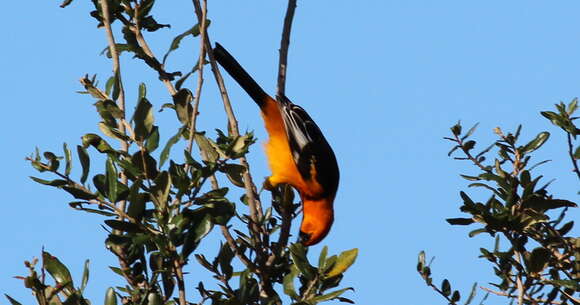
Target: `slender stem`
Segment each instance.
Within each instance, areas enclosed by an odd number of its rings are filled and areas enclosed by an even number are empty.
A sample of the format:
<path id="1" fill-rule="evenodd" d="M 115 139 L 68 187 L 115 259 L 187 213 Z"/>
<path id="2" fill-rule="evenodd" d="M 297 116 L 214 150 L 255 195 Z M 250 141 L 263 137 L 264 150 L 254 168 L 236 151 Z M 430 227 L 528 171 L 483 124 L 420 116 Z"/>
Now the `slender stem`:
<path id="1" fill-rule="evenodd" d="M 193 109 L 191 117 L 191 122 L 190 126 L 189 139 L 187 149 L 190 153 L 191 152 L 194 139 L 194 135 L 196 130 L 196 120 L 198 113 L 199 105 L 203 82 L 203 72 L 206 50 L 205 46 L 206 28 L 207 2 L 203 1 L 202 16 L 200 22 L 200 54 L 198 60 L 198 78 L 197 87 L 195 92 Z"/>
<path id="2" fill-rule="evenodd" d="M 250 210 L 250 218 L 251 220 L 249 224 L 255 242 L 261 245 L 261 241 L 256 235 L 257 233 L 265 231 L 258 224 L 258 219 L 262 218 L 263 212 L 260 200 L 257 197 L 257 190 L 253 182 L 250 172 L 250 167 L 245 157 L 240 157 L 240 164 L 246 168 L 246 170 L 243 174 L 244 189 L 245 188 Z M 224 81 L 212 51 L 209 35 L 206 32 L 205 39 L 205 46 L 207 50 L 213 74 L 220 91 L 225 111 L 228 118 L 228 129 L 230 134 L 235 137 L 239 136 L 239 131 L 237 122 L 225 85 Z M 195 11 L 199 21 L 201 22 L 203 15 L 201 6 L 199 0 L 192 0 L 194 5 Z"/>
<path id="3" fill-rule="evenodd" d="M 232 250 L 244 265 L 253 272 L 260 273 L 260 271 L 246 255 L 240 250 L 231 234 L 228 229 L 225 225 L 220 225 L 220 228 L 228 244 Z"/>
<path id="4" fill-rule="evenodd" d="M 518 292 L 518 296 L 517 297 L 518 301 L 518 305 L 522 305 L 523 303 L 525 291 L 524 288 L 522 281 L 522 274 L 519 270 L 516 276 L 516 284 Z M 519 251 L 515 251 L 515 259 L 518 264 L 521 264 L 521 256 L 520 258 L 521 253 Z"/>
<path id="5" fill-rule="evenodd" d="M 125 118 L 125 94 L 121 74 L 120 59 L 111 25 L 111 19 L 107 0 L 100 0 L 103 18 L 103 22 L 105 29 L 108 42 L 108 45 L 112 60 L 112 70 L 119 88 L 119 93 L 118 100 L 116 101 L 119 108 L 123 114 L 119 124 L 119 130 L 122 135 L 126 134 L 126 130 L 124 122 Z M 120 140 L 121 146 L 121 150 L 128 153 L 129 145 L 128 141 Z M 121 172 L 121 182 L 127 186 L 128 180 L 124 172 Z M 122 200 L 119 204 L 119 209 L 125 212 L 126 201 Z"/>
<path id="6" fill-rule="evenodd" d="M 461 149 L 469 160 L 470 160 L 477 166 L 482 170 L 486 172 L 489 172 L 490 170 L 486 168 L 483 164 L 473 157 L 469 151 L 469 150 L 464 147 L 464 143 L 462 139 L 457 135 L 454 135 L 456 141 Z"/>
<path id="7" fill-rule="evenodd" d="M 571 137 L 570 133 L 567 133 L 568 151 L 570 158 L 574 167 L 574 171 L 579 179 L 580 179 L 580 172 L 579 167 L 576 160 L 574 156 L 574 152 L 572 140 L 572 135 Z"/>
<path id="8" fill-rule="evenodd" d="M 167 89 L 172 96 L 176 94 L 177 91 L 167 76 L 167 73 L 164 69 L 163 64 L 158 61 L 155 55 L 144 38 L 140 27 L 138 17 L 139 5 L 135 5 L 134 10 L 134 26 L 124 17 L 120 16 L 120 20 L 134 33 L 137 41 L 139 45 L 142 49 L 145 54 L 155 63 L 153 67 L 160 75 L 160 79 L 167 88 Z"/>
<path id="9" fill-rule="evenodd" d="M 293 18 L 297 4 L 297 0 L 289 0 L 284 21 L 281 41 L 281 45 L 279 51 L 279 60 L 277 88 L 277 95 L 281 96 L 285 95 L 285 86 L 286 80 L 287 62 L 288 52 L 290 41 L 290 36 Z"/>
<path id="10" fill-rule="evenodd" d="M 174 261 L 174 267 L 176 275 L 178 287 L 179 303 L 181 305 L 187 305 L 185 290 L 185 285 L 182 266 L 179 261 L 176 258 Z"/>
<path id="11" fill-rule="evenodd" d="M 493 290 L 486 287 L 480 286 L 480 289 L 495 295 L 508 297 L 509 298 L 518 298 L 519 296 L 520 295 L 515 295 L 504 292 L 498 291 Z M 527 297 L 523 297 L 528 301 L 538 303 L 545 303 L 549 300 L 541 299 L 533 299 L 526 296 Z M 556 301 L 552 301 L 548 303 L 550 304 L 559 305 L 563 304 L 563 302 Z"/>

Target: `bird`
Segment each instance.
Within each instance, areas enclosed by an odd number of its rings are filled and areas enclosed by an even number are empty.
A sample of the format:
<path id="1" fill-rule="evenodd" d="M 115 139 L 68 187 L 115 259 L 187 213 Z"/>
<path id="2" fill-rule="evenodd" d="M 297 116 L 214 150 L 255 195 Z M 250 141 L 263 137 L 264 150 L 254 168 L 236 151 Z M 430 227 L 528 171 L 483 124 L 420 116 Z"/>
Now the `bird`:
<path id="1" fill-rule="evenodd" d="M 303 210 L 303 217 L 300 228 L 299 241 L 306 246 L 311 246 L 317 244 L 327 236 L 334 221 L 334 202 L 339 184 L 339 168 L 335 154 L 319 127 L 303 108 L 293 103 L 284 95 L 277 95 L 275 99 L 268 95 L 224 47 L 217 42 L 213 51 L 213 56 L 234 80 L 240 85 L 259 107 L 269 138 L 265 144 L 265 151 L 272 174 L 266 180 L 265 184 L 275 187 L 280 184 L 287 184 L 296 189 L 301 198 Z"/>

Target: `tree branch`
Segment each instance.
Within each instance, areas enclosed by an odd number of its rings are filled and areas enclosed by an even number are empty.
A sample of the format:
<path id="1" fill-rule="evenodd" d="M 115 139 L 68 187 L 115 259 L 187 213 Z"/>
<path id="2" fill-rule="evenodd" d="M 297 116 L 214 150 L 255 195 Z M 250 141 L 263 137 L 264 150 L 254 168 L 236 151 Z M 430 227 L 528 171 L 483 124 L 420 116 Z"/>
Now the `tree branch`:
<path id="1" fill-rule="evenodd" d="M 249 207 L 250 209 L 250 218 L 251 220 L 249 224 L 254 240 L 257 244 L 261 244 L 261 240 L 256 234 L 264 231 L 262 227 L 258 225 L 258 219 L 262 219 L 263 213 L 261 203 L 257 195 L 257 190 L 250 174 L 250 168 L 246 158 L 241 156 L 239 163 L 247 169 L 243 174 L 243 180 Z M 224 109 L 228 118 L 228 127 L 229 133 L 233 136 L 239 136 L 239 131 L 236 118 L 226 89 L 224 81 L 212 51 L 209 35 L 206 32 L 205 37 L 205 47 L 208 53 L 211 67 L 223 101 Z M 199 0 L 192 0 L 199 22 L 201 22 L 203 15 L 202 9 Z"/>
<path id="2" fill-rule="evenodd" d="M 120 133 L 124 135 L 126 134 L 126 130 L 124 122 L 125 120 L 125 96 L 121 73 L 119 55 L 116 44 L 111 25 L 111 21 L 108 3 L 108 0 L 100 0 L 101 8 L 102 8 L 103 22 L 108 42 L 108 45 L 112 60 L 112 68 L 114 76 L 119 88 L 119 94 L 117 104 L 122 113 L 122 117 L 120 120 L 119 129 Z M 120 140 L 121 146 L 121 150 L 128 153 L 129 145 L 128 141 Z M 126 176 L 123 171 L 121 174 L 121 182 L 127 186 L 128 181 Z M 119 204 L 120 210 L 125 211 L 126 202 L 122 200 Z"/>
<path id="3" fill-rule="evenodd" d="M 277 95 L 281 96 L 285 96 L 285 86 L 286 80 L 287 62 L 288 52 L 290 41 L 290 36 L 293 18 L 297 4 L 297 0 L 289 0 L 284 21 L 281 41 L 281 45 L 279 51 L 279 63 L 278 72 L 277 91 Z"/>
<path id="4" fill-rule="evenodd" d="M 194 98 L 194 102 L 192 114 L 190 127 L 189 140 L 187 148 L 188 151 L 191 152 L 194 139 L 194 135 L 196 130 L 196 120 L 198 113 L 200 99 L 203 82 L 203 72 L 206 50 L 205 46 L 206 28 L 207 2 L 208 1 L 204 0 L 203 4 L 202 13 L 202 18 L 198 21 L 200 25 L 200 52 L 198 60 L 198 80 Z"/>
<path id="5" fill-rule="evenodd" d="M 520 295 L 515 295 L 504 292 L 498 291 L 493 290 L 486 287 L 480 286 L 480 290 L 481 289 L 492 294 L 499 296 L 504 296 L 510 298 L 518 298 L 519 296 Z M 524 299 L 531 302 L 535 302 L 535 304 L 548 302 L 548 300 L 546 299 L 533 299 L 526 296 L 525 295 Z M 555 301 L 550 301 L 549 304 L 559 305 L 564 304 L 563 302 Z"/>

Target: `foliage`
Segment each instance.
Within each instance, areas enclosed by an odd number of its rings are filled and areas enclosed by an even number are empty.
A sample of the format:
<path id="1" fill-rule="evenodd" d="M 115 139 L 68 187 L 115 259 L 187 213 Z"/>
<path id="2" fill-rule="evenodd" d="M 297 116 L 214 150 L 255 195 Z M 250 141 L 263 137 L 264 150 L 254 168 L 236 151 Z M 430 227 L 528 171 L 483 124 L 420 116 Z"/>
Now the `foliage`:
<path id="1" fill-rule="evenodd" d="M 102 216 L 109 233 L 105 242 L 107 249 L 118 258 L 118 266 L 110 266 L 111 270 L 126 281 L 126 286 L 106 289 L 105 304 L 189 304 L 192 296 L 186 296 L 186 287 L 197 281 L 198 303 L 225 304 L 282 304 L 282 291 L 295 304 L 315 304 L 330 300 L 353 303 L 340 295 L 353 288 L 338 288 L 345 272 L 355 261 L 358 252 L 356 248 L 329 257 L 327 246 L 322 249 L 316 268 L 307 260 L 307 249 L 300 244 L 288 244 L 292 222 L 297 216 L 300 203 L 294 202 L 294 191 L 287 185 L 270 190 L 272 205 L 264 210 L 250 174 L 245 156 L 256 140 L 251 132 L 240 134 L 232 123 L 236 117 L 228 116 L 229 128 L 227 133 L 216 129 L 217 136 L 213 139 L 195 128 L 201 81 L 195 95 L 183 85 L 186 79 L 197 71 L 201 79 L 206 55 L 212 51 L 201 47 L 200 61 L 180 79 L 182 72 L 165 72 L 164 65 L 170 54 L 179 48 L 181 40 L 189 36 L 199 37 L 201 45 L 210 45 L 205 32 L 209 24 L 198 0 L 194 0 L 199 23 L 174 38 L 165 56 L 159 61 L 147 44 L 143 31 L 153 32 L 170 27 L 156 21 L 152 14 L 155 0 L 91 0 L 95 8 L 90 14 L 105 31 L 110 44 L 102 53 L 113 60 L 113 75 L 100 87 L 95 76 L 82 78 L 83 93 L 93 97 L 101 135 L 94 133 L 85 134 L 76 149 L 79 167 L 75 172 L 74 152 L 65 144 L 61 153 L 38 150 L 27 159 L 34 168 L 51 178 L 30 177 L 36 182 L 65 191 L 75 199 L 68 204 L 73 209 Z M 31 275 L 20 278 L 37 299 L 38 304 L 92 304 L 82 295 L 89 278 L 88 260 L 78 289 L 67 267 L 57 258 L 43 251 L 39 277 L 37 259 L 25 263 Z M 120 52 L 129 52 L 159 74 L 159 79 L 167 87 L 173 102 L 162 105 L 148 99 L 145 83 L 139 85 L 138 97 L 129 121 L 118 58 Z M 220 290 L 207 290 L 206 283 L 184 278 L 184 267 L 192 263 L 199 263 L 216 279 Z M 218 226 L 224 236 L 220 249 L 213 259 L 207 259 L 200 246 L 207 234 Z M 176 130 L 165 130 L 155 122 L 155 108 L 172 110 L 181 126 Z M 114 42 L 114 34 L 109 25 L 116 21 L 120 22 L 123 43 Z M 240 200 L 231 198 L 231 187 L 241 189 L 245 194 Z M 164 145 L 159 141 L 163 132 L 172 135 Z M 182 152 L 171 151 L 181 142 L 186 147 Z M 54 279 L 54 284 L 47 283 L 45 272 Z M 199 149 L 199 155 L 192 150 L 193 142 Z M 103 170 L 96 169 L 99 162 L 104 162 Z M 11 304 L 21 304 L 8 295 Z M 71 0 L 62 2 L 62 8 L 70 4 Z"/>
<path id="2" fill-rule="evenodd" d="M 452 137 L 445 138 L 455 144 L 448 155 L 460 150 L 463 155 L 454 159 L 470 161 L 477 169 L 478 174 L 460 175 L 472 183 L 468 186 L 482 189 L 490 195 L 486 202 L 478 202 L 465 192 L 459 192 L 463 202 L 459 211 L 470 215 L 465 218 L 450 218 L 446 221 L 452 225 L 477 225 L 469 234 L 470 238 L 483 233 L 495 239 L 494 249 L 480 248 L 481 257 L 491 263 L 497 282 L 489 284 L 494 288 L 481 287 L 485 292 L 509 298 L 521 304 L 576 304 L 580 302 L 574 295 L 580 292 L 580 263 L 577 259 L 580 255 L 580 238 L 569 235 L 575 222 L 565 220 L 568 209 L 577 207 L 576 203 L 555 197 L 547 191 L 550 182 L 540 183 L 543 177 L 535 171 L 537 166 L 544 164 L 547 160 L 532 164 L 532 154 L 544 145 L 550 136 L 549 132 L 542 132 L 525 144 L 521 144 L 521 125 L 512 133 L 505 134 L 500 128 L 493 129 L 499 139 L 479 153 L 474 152 L 476 141 L 470 139 L 477 125 L 463 133 L 459 123 L 451 127 Z M 573 115 L 577 108 L 577 99 L 567 105 L 560 103 L 556 105 L 557 112 L 547 111 L 540 113 L 565 132 L 568 140 L 568 153 L 576 174 L 580 178 L 577 162 L 580 156 L 580 147 L 574 149 L 573 142 L 580 131 L 575 125 Z M 458 304 L 460 297 L 459 291 L 452 291 L 449 281 L 445 279 L 440 286 L 434 285 L 429 264 L 425 264 L 425 253 L 419 255 L 418 271 L 425 281 L 451 304 Z M 475 285 L 465 304 L 469 304 L 476 292 Z M 495 158 L 488 157 L 493 149 L 497 149 Z"/>

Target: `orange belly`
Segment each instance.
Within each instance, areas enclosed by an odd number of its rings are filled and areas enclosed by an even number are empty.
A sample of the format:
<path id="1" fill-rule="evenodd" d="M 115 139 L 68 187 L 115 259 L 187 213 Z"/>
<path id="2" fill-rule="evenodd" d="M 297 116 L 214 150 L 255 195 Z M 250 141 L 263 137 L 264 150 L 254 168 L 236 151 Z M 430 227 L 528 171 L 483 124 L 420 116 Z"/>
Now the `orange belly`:
<path id="1" fill-rule="evenodd" d="M 314 196 L 322 191 L 320 185 L 313 180 L 305 181 L 302 177 L 293 158 L 288 142 L 283 120 L 281 116 L 278 103 L 269 97 L 262 109 L 262 115 L 269 135 L 269 139 L 265 146 L 266 153 L 272 174 L 269 178 L 269 183 L 275 186 L 281 183 L 286 183 L 291 185 L 302 193 L 303 195 Z"/>

